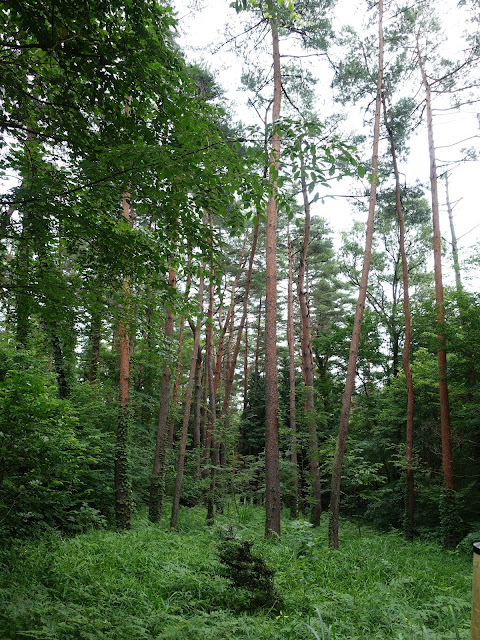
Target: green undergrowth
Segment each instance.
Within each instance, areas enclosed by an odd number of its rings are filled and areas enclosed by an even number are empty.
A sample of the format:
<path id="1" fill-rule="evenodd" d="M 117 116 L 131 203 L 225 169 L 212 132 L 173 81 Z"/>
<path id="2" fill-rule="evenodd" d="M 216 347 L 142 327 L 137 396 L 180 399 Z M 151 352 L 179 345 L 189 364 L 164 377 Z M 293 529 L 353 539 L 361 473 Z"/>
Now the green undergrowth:
<path id="1" fill-rule="evenodd" d="M 205 512 L 199 508 L 182 510 L 177 531 L 170 533 L 165 526 L 152 526 L 139 516 L 131 532 L 122 534 L 99 530 L 65 539 L 50 535 L 38 543 L 20 543 L 0 553 L 0 638 L 7 640 L 39 639 L 44 640 L 139 640 L 143 639 L 200 640 L 266 640 L 327 638 L 328 627 L 332 639 L 464 640 L 470 637 L 471 559 L 468 554 L 448 552 L 435 545 L 420 542 L 406 543 L 398 533 L 382 534 L 365 529 L 360 536 L 357 527 L 343 522 L 340 550 L 333 551 L 326 545 L 326 522 L 316 531 L 301 521 L 284 521 L 281 541 L 263 541 L 263 510 L 250 506 L 225 511 L 213 528 L 204 525 Z M 227 578 L 217 555 L 222 535 L 231 526 L 239 539 L 253 541 L 252 549 L 274 572 L 275 589 L 281 597 L 281 608 L 251 608 L 245 607 L 246 595 Z"/>

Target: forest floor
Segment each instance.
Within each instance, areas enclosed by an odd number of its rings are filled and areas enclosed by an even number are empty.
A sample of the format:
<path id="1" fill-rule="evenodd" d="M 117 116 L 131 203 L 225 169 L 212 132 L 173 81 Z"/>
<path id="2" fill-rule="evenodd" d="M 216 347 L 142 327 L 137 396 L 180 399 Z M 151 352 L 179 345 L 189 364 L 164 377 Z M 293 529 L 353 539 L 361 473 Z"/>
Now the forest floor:
<path id="1" fill-rule="evenodd" d="M 301 521 L 284 520 L 281 541 L 263 541 L 263 509 L 247 505 L 218 516 L 215 527 L 205 527 L 205 510 L 182 508 L 177 531 L 169 532 L 166 525 L 152 526 L 139 514 L 130 533 L 122 534 L 98 530 L 67 539 L 50 534 L 38 542 L 21 543 L 0 552 L 0 639 L 5 640 L 101 640 L 227 640 L 306 640 L 325 639 L 466 640 L 469 636 L 472 573 L 470 551 L 448 552 L 429 542 L 406 543 L 399 533 L 381 533 L 342 522 L 340 551 L 327 548 L 326 522 L 316 531 Z M 253 541 L 253 554 L 262 556 L 275 573 L 275 587 L 282 601 L 273 607 L 248 611 L 248 594 L 229 583 L 217 554 L 221 530 L 231 526 L 240 539 Z"/>

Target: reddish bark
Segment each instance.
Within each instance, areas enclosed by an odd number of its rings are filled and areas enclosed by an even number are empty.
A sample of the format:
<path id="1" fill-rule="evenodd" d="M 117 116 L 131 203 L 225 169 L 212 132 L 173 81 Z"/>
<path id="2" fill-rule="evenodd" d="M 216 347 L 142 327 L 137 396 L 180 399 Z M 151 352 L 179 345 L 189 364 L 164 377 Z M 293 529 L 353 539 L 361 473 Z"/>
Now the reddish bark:
<path id="1" fill-rule="evenodd" d="M 253 270 L 253 264 L 257 246 L 259 226 L 255 225 L 254 234 L 250 253 L 244 293 L 243 298 L 243 306 L 242 315 L 237 333 L 233 354 L 228 364 L 226 378 L 224 399 L 222 409 L 222 418 L 228 415 L 229 408 L 236 364 L 241 344 L 243 330 L 246 322 L 248 310 L 248 302 L 252 276 Z"/>
<path id="2" fill-rule="evenodd" d="M 245 256 L 244 258 L 247 236 L 245 236 L 242 248 L 240 260 L 237 269 L 237 273 L 232 286 L 230 304 L 227 313 L 225 321 L 223 325 L 219 316 L 219 323 L 221 331 L 219 338 L 218 349 L 216 360 L 215 373 L 214 377 L 215 379 L 215 394 L 217 394 L 220 378 L 225 336 L 229 326 L 234 311 L 235 303 L 235 295 L 239 280 L 245 264 Z"/>
<path id="3" fill-rule="evenodd" d="M 378 10 L 379 20 L 378 32 L 379 36 L 379 52 L 374 132 L 372 160 L 372 172 L 373 178 L 370 190 L 369 208 L 364 258 L 360 285 L 350 349 L 345 386 L 342 401 L 339 429 L 332 473 L 329 533 L 329 543 L 331 547 L 338 548 L 339 544 L 338 534 L 340 502 L 340 495 L 342 468 L 349 422 L 350 410 L 355 385 L 356 367 L 366 296 L 371 257 L 372 242 L 374 227 L 374 216 L 376 201 L 376 192 L 378 168 L 378 154 L 381 106 L 381 98 L 383 78 L 383 59 L 384 55 L 383 36 L 383 0 L 379 0 L 379 6 Z"/>
<path id="4" fill-rule="evenodd" d="M 399 240 L 401 257 L 404 295 L 403 304 L 405 320 L 405 336 L 402 360 L 407 388 L 406 442 L 406 473 L 407 495 L 407 515 L 405 532 L 407 539 L 412 540 L 414 533 L 414 472 L 413 468 L 414 402 L 414 396 L 413 379 L 410 364 L 411 330 L 411 318 L 409 294 L 409 287 L 408 264 L 405 247 L 405 224 L 401 199 L 401 188 L 396 149 L 393 130 L 388 119 L 385 95 L 382 93 L 382 99 L 385 125 L 389 136 L 395 180 L 396 208 L 399 225 Z"/>
<path id="5" fill-rule="evenodd" d="M 309 435 L 309 457 L 311 482 L 313 491 L 312 524 L 319 527 L 321 515 L 321 489 L 319 469 L 318 436 L 317 437 L 314 397 L 314 365 L 311 338 L 311 325 L 306 293 L 305 277 L 308 248 L 310 236 L 310 205 L 305 177 L 302 150 L 300 150 L 301 174 L 302 191 L 305 215 L 305 221 L 304 238 L 300 257 L 298 277 L 298 290 L 299 302 L 302 325 L 301 339 L 302 355 L 302 365 L 304 373 L 305 387 L 305 422 L 307 426 Z"/>
<path id="6" fill-rule="evenodd" d="M 154 523 L 160 522 L 162 515 L 164 488 L 164 480 L 165 460 L 167 437 L 168 430 L 167 426 L 170 398 L 171 365 L 166 359 L 163 364 L 160 398 L 160 405 L 159 418 L 156 436 L 155 452 L 151 480 L 149 502 L 149 520 Z M 174 312 L 172 308 L 167 308 L 165 322 L 165 336 L 167 340 L 171 340 L 173 336 L 174 324 Z M 168 279 L 168 287 L 172 289 L 176 289 L 176 271 L 170 268 Z"/>
<path id="7" fill-rule="evenodd" d="M 248 331 L 247 320 L 245 323 L 245 341 L 244 364 L 244 373 L 243 396 L 243 413 L 245 414 L 247 406 L 248 384 L 248 376 L 249 372 L 248 367 Z"/>
<path id="8" fill-rule="evenodd" d="M 435 148 L 433 134 L 433 120 L 431 100 L 431 89 L 424 66 L 417 34 L 417 56 L 423 84 L 425 91 L 427 124 L 430 164 L 430 179 L 432 207 L 435 295 L 436 299 L 437 341 L 438 346 L 437 351 L 441 423 L 442 457 L 443 471 L 449 506 L 453 512 L 454 506 L 454 500 L 453 496 L 454 486 L 451 436 L 450 413 L 447 374 L 446 341 L 444 333 L 445 315 L 443 289 L 441 254 L 441 236 L 439 218 L 438 184 Z M 447 524 L 446 540 L 447 546 L 455 546 L 455 536 L 453 531 Z M 452 524 L 453 518 L 448 518 L 449 523 Z"/>
<path id="9" fill-rule="evenodd" d="M 267 207 L 266 252 L 266 286 L 265 309 L 265 405 L 266 409 L 265 422 L 265 474 L 266 482 L 265 505 L 266 513 L 265 536 L 280 535 L 280 489 L 279 466 L 278 421 L 278 384 L 277 361 L 277 329 L 276 325 L 277 299 L 277 179 L 279 167 L 281 139 L 278 131 L 275 126 L 280 116 L 282 86 L 278 30 L 275 18 L 270 18 L 272 43 L 274 82 L 274 98 L 272 112 L 273 133 L 270 159 L 269 178 L 271 192 Z"/>
<path id="10" fill-rule="evenodd" d="M 116 439 L 114 469 L 115 503 L 115 513 L 117 529 L 122 530 L 130 529 L 131 504 L 130 489 L 130 483 L 128 475 L 128 451 L 129 409 L 130 348 L 129 328 L 127 323 L 123 318 L 119 324 L 120 377 L 119 382 L 119 407 Z M 122 215 L 131 225 L 133 221 L 129 202 L 130 195 L 125 193 L 122 200 Z M 124 298 L 129 298 L 129 290 L 128 281 L 124 280 L 122 286 Z M 124 313 L 128 305 L 124 304 Z"/>
<path id="11" fill-rule="evenodd" d="M 261 328 L 262 306 L 262 298 L 260 297 L 258 310 L 257 331 L 256 342 L 255 355 L 254 374 L 254 378 L 255 384 L 257 384 L 259 375 L 259 360 L 260 348 Z"/>
<path id="12" fill-rule="evenodd" d="M 180 319 L 179 335 L 178 340 L 178 352 L 175 375 L 171 404 L 173 410 L 176 410 L 178 403 L 178 387 L 180 376 L 181 357 L 183 344 L 183 338 L 185 319 L 183 314 Z M 168 430 L 169 434 L 168 439 L 168 450 L 170 451 L 172 447 L 175 421 L 172 414 L 169 424 Z M 186 283 L 185 300 L 187 300 L 189 295 L 191 283 L 191 276 L 188 274 Z"/>
<path id="13" fill-rule="evenodd" d="M 193 448 L 199 448 L 201 444 L 201 417 L 202 383 L 202 360 L 201 345 L 199 345 L 197 356 L 195 375 L 195 385 L 194 408 L 193 435 Z"/>
<path id="14" fill-rule="evenodd" d="M 210 472 L 210 489 L 207 496 L 207 523 L 211 524 L 214 520 L 214 502 L 215 480 L 215 467 L 218 463 L 217 447 L 214 441 L 216 424 L 216 408 L 215 385 L 213 366 L 213 318 L 214 296 L 214 270 L 212 265 L 210 272 L 209 301 L 206 330 L 205 353 L 205 370 L 206 372 L 205 381 L 208 391 L 209 408 L 205 457 L 207 466 L 211 461 Z M 204 476 L 208 477 L 208 468 Z"/>
<path id="15" fill-rule="evenodd" d="M 174 529 L 177 523 L 178 517 L 185 458 L 186 446 L 190 413 L 198 350 L 200 342 L 200 337 L 201 323 L 203 312 L 203 300 L 204 280 L 202 275 L 200 279 L 198 297 L 198 315 L 195 332 L 190 371 L 187 386 L 180 444 L 176 479 L 173 496 L 173 501 L 170 525 L 170 529 Z"/>
<path id="16" fill-rule="evenodd" d="M 296 421 L 296 402 L 295 395 L 296 391 L 295 374 L 294 330 L 293 313 L 293 265 L 292 246 L 289 232 L 288 239 L 288 254 L 289 258 L 288 275 L 287 314 L 287 338 L 289 354 L 289 417 L 291 452 L 292 477 L 293 487 L 293 497 L 292 514 L 296 516 L 298 509 L 298 465 L 297 444 Z"/>

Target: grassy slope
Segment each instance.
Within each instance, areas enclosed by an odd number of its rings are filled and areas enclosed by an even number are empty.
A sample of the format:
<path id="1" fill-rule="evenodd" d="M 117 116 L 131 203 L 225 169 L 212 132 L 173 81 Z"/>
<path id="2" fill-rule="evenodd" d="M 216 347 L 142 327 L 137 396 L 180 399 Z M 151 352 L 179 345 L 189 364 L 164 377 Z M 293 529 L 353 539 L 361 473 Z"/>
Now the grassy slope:
<path id="1" fill-rule="evenodd" d="M 332 625 L 337 639 L 426 639 L 425 626 L 431 639 L 456 638 L 449 606 L 453 606 L 461 640 L 469 638 L 471 579 L 471 558 L 440 550 L 436 545 L 422 543 L 406 544 L 399 535 L 364 531 L 360 537 L 356 528 L 345 523 L 342 529 L 341 550 L 328 550 L 324 527 L 315 532 L 300 523 L 285 523 L 281 544 L 262 541 L 263 515 L 260 509 L 245 507 L 237 513 L 227 513 L 218 520 L 218 525 L 233 524 L 241 537 L 257 541 L 254 550 L 262 553 L 276 573 L 275 582 L 284 599 L 283 611 L 259 611 L 252 613 L 237 610 L 240 599 L 221 573 L 216 554 L 218 539 L 215 529 L 204 527 L 204 511 L 182 509 L 177 532 L 171 533 L 164 528 L 154 527 L 139 519 L 131 533 L 121 535 L 110 532 L 96 531 L 70 539 L 47 538 L 40 544 L 19 545 L 0 557 L 0 639 L 112 640 L 169 639 L 176 640 L 315 639 L 308 622 L 321 634 L 315 607 L 319 608 L 326 626 Z"/>

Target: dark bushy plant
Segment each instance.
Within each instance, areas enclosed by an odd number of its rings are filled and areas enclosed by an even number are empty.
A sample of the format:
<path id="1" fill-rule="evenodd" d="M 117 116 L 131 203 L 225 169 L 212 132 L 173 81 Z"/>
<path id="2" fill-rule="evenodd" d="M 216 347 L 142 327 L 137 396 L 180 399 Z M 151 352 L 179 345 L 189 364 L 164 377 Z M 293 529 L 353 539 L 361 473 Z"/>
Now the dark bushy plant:
<path id="1" fill-rule="evenodd" d="M 251 610 L 261 608 L 278 609 L 281 604 L 281 597 L 274 586 L 274 571 L 268 567 L 262 558 L 252 553 L 252 542 L 239 539 L 230 528 L 221 532 L 221 542 L 218 548 L 219 559 L 224 567 L 224 576 L 230 580 L 233 586 L 243 592 L 245 603 L 244 608 Z"/>

